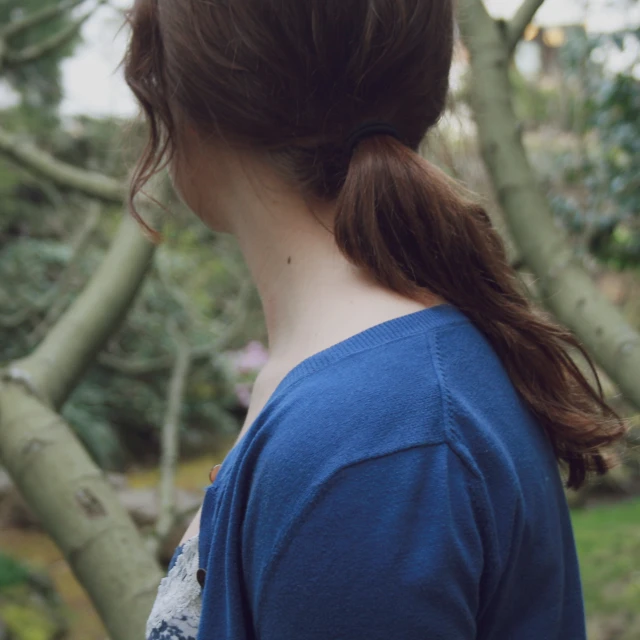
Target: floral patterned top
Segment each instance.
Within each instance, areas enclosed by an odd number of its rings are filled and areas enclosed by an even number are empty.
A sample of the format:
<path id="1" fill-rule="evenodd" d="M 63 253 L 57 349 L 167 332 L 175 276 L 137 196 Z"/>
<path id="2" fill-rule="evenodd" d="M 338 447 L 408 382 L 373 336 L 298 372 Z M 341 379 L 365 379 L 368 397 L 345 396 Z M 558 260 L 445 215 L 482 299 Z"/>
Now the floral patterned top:
<path id="1" fill-rule="evenodd" d="M 162 581 L 159 587 L 157 598 L 146 627 L 146 640 L 196 640 L 202 607 L 201 594 L 201 587 L 197 580 L 198 562 L 198 535 L 177 549 L 170 564 L 168 574 Z"/>

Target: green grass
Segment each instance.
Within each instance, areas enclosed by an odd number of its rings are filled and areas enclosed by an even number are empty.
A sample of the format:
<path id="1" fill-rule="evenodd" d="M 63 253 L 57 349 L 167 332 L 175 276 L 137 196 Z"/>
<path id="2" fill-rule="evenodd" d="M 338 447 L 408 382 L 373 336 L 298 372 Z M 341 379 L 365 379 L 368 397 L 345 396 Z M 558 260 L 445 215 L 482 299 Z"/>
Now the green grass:
<path id="1" fill-rule="evenodd" d="M 572 515 L 581 566 L 589 629 L 589 640 L 640 640 L 640 499 L 613 505 L 605 505 L 585 510 L 574 511 Z"/>

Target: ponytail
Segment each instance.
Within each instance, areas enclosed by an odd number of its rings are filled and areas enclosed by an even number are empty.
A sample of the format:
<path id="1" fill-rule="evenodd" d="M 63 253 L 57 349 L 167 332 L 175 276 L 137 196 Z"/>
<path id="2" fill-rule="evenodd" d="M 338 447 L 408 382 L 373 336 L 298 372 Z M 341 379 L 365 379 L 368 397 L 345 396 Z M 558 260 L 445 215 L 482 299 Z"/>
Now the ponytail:
<path id="1" fill-rule="evenodd" d="M 507 262 L 503 245 L 482 208 L 460 196 L 452 181 L 412 151 L 445 110 L 455 37 L 453 1 L 383 0 L 350 3 L 347 11 L 342 0 L 305 3 L 298 0 L 225 2 L 135 0 L 129 19 L 132 35 L 125 61 L 125 77 L 146 113 L 150 136 L 131 183 L 131 201 L 150 177 L 173 158 L 181 128 L 173 113 L 196 128 L 203 138 L 223 140 L 266 153 L 304 194 L 339 204 L 334 232 L 343 254 L 390 289 L 419 300 L 427 291 L 442 297 L 463 311 L 490 341 L 523 399 L 549 435 L 559 459 L 569 464 L 569 486 L 579 488 L 590 470 L 603 473 L 609 468 L 602 450 L 625 433 L 621 421 L 592 387 L 570 357 L 569 352 L 577 349 L 593 365 L 575 338 L 567 331 L 537 316 Z M 375 114 L 392 135 L 361 128 L 344 144 L 354 125 L 368 121 Z M 394 139 L 396 129 L 408 147 Z"/>
<path id="2" fill-rule="evenodd" d="M 381 284 L 403 295 L 418 299 L 427 292 L 438 295 L 461 310 L 486 337 L 498 355 L 519 394 L 549 436 L 558 459 L 568 466 L 568 487 L 577 489 L 583 485 L 589 472 L 605 474 L 612 464 L 603 451 L 625 434 L 625 425 L 605 401 L 599 381 L 595 391 L 569 354 L 572 349 L 581 353 L 597 377 L 592 361 L 575 337 L 568 331 L 543 318 L 534 311 L 507 259 L 504 245 L 483 208 L 461 196 L 454 183 L 445 174 L 390 135 L 380 135 L 362 140 L 355 150 L 338 199 L 335 232 L 338 246 L 354 264 L 366 270 Z"/>

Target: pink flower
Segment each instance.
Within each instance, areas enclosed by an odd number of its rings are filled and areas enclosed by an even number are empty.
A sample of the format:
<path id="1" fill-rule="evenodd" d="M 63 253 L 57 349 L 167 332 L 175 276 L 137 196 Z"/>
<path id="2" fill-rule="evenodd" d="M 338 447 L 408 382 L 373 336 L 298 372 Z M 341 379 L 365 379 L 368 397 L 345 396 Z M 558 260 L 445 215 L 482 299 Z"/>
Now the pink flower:
<path id="1" fill-rule="evenodd" d="M 264 346 L 259 341 L 252 341 L 245 346 L 242 350 L 235 352 L 231 355 L 231 360 L 236 373 L 240 375 L 245 374 L 257 374 L 267 362 L 268 358 L 268 352 Z"/>

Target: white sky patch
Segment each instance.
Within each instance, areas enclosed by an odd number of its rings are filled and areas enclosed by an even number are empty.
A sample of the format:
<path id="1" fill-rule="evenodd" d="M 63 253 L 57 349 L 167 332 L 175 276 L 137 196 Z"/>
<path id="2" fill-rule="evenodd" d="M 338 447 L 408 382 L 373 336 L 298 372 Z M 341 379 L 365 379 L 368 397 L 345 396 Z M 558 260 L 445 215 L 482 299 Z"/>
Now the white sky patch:
<path id="1" fill-rule="evenodd" d="M 122 70 L 119 66 L 125 51 L 128 33 L 126 28 L 121 28 L 124 20 L 120 12 L 109 7 L 105 7 L 98 10 L 86 24 L 83 30 L 84 42 L 77 50 L 74 56 L 64 61 L 62 69 L 65 97 L 60 108 L 64 115 L 86 114 L 98 117 L 108 115 L 128 117 L 137 114 L 137 106 L 123 78 Z M 116 2 L 115 4 L 127 7 L 127 2 Z"/>
<path id="2" fill-rule="evenodd" d="M 0 80 L 0 109 L 8 108 L 13 107 L 18 105 L 20 101 L 20 97 L 18 93 L 4 80 Z"/>
<path id="3" fill-rule="evenodd" d="M 546 26 L 558 26 L 570 24 L 584 24 L 588 30 L 602 32 L 616 31 L 631 25 L 638 25 L 640 21 L 640 4 L 635 0 L 593 0 L 546 0 L 537 13 L 534 22 Z M 513 17 L 523 0 L 484 0 L 487 7 L 494 16 L 508 18 Z"/>

